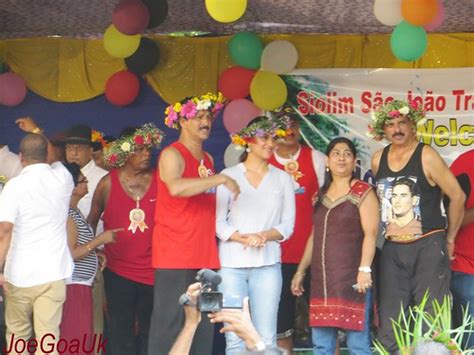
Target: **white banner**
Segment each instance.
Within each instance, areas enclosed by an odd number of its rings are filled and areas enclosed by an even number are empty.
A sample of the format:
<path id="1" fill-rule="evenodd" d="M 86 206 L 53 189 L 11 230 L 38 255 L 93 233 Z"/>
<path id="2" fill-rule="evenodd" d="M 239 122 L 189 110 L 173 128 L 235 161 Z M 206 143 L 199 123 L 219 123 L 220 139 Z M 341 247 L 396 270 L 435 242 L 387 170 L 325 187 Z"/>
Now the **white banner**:
<path id="1" fill-rule="evenodd" d="M 371 182 L 370 161 L 371 155 L 377 150 L 389 143 L 385 141 L 377 142 L 365 136 L 370 118 L 370 112 L 382 104 L 393 99 L 414 100 L 422 104 L 427 113 L 427 123 L 419 129 L 422 134 L 420 140 L 436 148 L 448 165 L 461 153 L 473 148 L 474 138 L 474 68 L 461 68 L 459 69 L 323 69 L 297 70 L 288 75 L 283 76 L 288 88 L 288 103 L 301 115 L 303 137 L 313 147 L 324 152 L 329 141 L 336 136 L 345 136 L 352 139 L 357 145 L 361 165 L 360 178 Z"/>

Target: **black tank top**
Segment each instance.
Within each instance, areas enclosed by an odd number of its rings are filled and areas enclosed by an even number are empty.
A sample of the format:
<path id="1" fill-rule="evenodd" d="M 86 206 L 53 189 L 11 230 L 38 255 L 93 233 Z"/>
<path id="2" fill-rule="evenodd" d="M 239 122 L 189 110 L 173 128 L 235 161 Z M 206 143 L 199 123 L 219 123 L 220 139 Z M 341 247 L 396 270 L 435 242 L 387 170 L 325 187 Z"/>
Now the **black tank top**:
<path id="1" fill-rule="evenodd" d="M 383 226 L 383 237 L 393 236 L 397 237 L 412 236 L 417 238 L 434 230 L 445 229 L 446 221 L 441 209 L 441 189 L 437 186 L 431 186 L 425 176 L 422 165 L 422 151 L 425 144 L 419 143 L 406 165 L 398 173 L 390 170 L 387 159 L 390 145 L 384 148 L 381 158 L 379 169 L 376 176 L 377 193 L 381 204 L 381 218 Z"/>

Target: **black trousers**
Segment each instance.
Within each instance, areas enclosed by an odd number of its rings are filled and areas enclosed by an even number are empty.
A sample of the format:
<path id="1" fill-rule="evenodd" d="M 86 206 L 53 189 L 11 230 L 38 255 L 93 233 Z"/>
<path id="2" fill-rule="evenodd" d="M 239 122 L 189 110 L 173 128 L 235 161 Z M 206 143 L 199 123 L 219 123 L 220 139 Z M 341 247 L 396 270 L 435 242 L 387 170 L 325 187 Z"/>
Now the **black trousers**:
<path id="1" fill-rule="evenodd" d="M 199 269 L 157 269 L 155 275 L 154 302 L 150 328 L 148 351 L 148 355 L 167 355 L 171 349 L 184 324 L 185 317 L 183 308 L 178 302 L 180 295 L 185 292 L 190 284 L 196 282 L 195 277 Z M 201 355 L 212 355 L 213 333 L 214 325 L 210 323 L 208 318 L 203 316 L 201 321 L 194 336 L 190 354 Z"/>
<path id="2" fill-rule="evenodd" d="M 450 278 L 449 259 L 446 249 L 446 242 L 444 232 L 440 232 L 408 244 L 404 244 L 386 241 L 383 247 L 380 260 L 380 279 L 379 312 L 380 326 L 377 333 L 379 339 L 386 349 L 393 353 L 397 350 L 391 319 L 397 320 L 402 306 L 406 311 L 409 306 L 419 304 L 428 290 L 429 298 L 425 308 L 427 312 L 432 312 L 432 300 L 436 299 L 441 302 L 444 296 L 450 293 Z"/>
<path id="3" fill-rule="evenodd" d="M 130 355 L 147 354 L 147 349 L 150 319 L 153 303 L 153 286 L 143 284 L 129 280 L 114 273 L 108 269 L 105 269 L 104 274 L 105 289 L 107 304 L 107 310 L 108 330 L 109 338 L 106 346 L 108 354 L 115 355 Z"/>

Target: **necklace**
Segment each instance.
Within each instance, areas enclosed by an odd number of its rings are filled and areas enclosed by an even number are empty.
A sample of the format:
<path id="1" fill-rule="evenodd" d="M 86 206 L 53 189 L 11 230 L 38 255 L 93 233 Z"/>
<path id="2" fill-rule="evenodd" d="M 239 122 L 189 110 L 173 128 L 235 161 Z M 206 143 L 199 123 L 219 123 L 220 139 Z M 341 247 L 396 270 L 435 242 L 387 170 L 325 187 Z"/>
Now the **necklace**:
<path id="1" fill-rule="evenodd" d="M 135 197 L 136 204 L 135 208 L 131 209 L 129 213 L 130 224 L 127 230 L 131 230 L 134 235 L 136 232 L 137 228 L 143 233 L 148 227 L 145 222 L 145 214 L 144 210 L 140 208 L 140 200 L 144 197 L 134 192 L 128 183 L 128 180 L 124 178 L 123 180 L 124 184 L 127 188 Z"/>
<path id="2" fill-rule="evenodd" d="M 207 168 L 204 163 L 204 159 L 201 159 L 200 162 L 200 164 L 198 168 L 198 173 L 200 177 L 201 178 L 205 178 L 210 176 L 214 174 L 213 173 L 212 170 Z"/>

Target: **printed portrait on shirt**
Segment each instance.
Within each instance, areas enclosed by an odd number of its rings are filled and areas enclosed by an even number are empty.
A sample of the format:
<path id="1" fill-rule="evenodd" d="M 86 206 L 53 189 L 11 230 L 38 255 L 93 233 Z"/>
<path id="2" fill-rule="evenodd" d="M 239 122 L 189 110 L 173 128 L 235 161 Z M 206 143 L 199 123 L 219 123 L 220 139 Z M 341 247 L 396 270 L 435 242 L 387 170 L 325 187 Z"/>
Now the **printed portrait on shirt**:
<path id="1" fill-rule="evenodd" d="M 414 236 L 419 237 L 422 233 L 422 227 L 420 209 L 420 194 L 417 183 L 417 178 L 412 176 L 408 177 L 388 178 L 383 179 L 377 183 L 377 192 L 381 201 L 383 230 L 384 236 Z"/>

